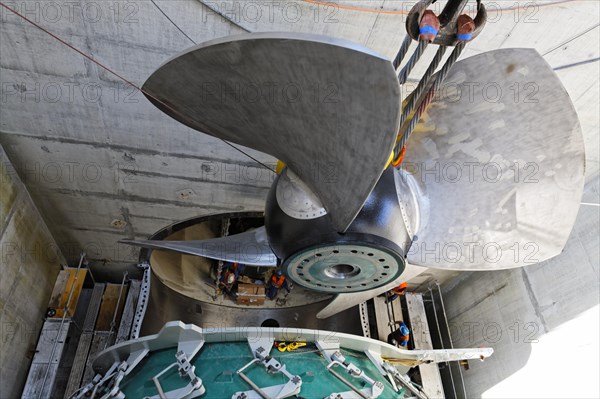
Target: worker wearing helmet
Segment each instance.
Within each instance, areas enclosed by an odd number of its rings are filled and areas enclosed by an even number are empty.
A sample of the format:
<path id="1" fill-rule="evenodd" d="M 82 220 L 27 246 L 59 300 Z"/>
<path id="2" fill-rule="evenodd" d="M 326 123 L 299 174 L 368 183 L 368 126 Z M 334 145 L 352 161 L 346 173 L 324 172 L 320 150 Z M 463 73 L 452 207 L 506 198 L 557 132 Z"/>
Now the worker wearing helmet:
<path id="1" fill-rule="evenodd" d="M 235 272 L 231 270 L 227 270 L 226 272 L 221 275 L 221 278 L 218 284 L 219 288 L 225 293 L 233 297 L 235 296 L 237 281 L 237 277 Z"/>
<path id="2" fill-rule="evenodd" d="M 401 321 L 397 323 L 400 325 L 399 328 L 390 334 L 388 336 L 387 340 L 389 344 L 397 346 L 407 347 L 410 337 L 410 331 L 404 322 Z"/>
<path id="3" fill-rule="evenodd" d="M 290 291 L 289 286 L 287 281 L 281 270 L 278 270 L 273 273 L 267 284 L 267 290 L 266 294 L 269 299 L 273 300 L 277 295 L 280 288 L 284 288 L 288 294 Z"/>
<path id="4" fill-rule="evenodd" d="M 223 270 L 227 270 L 233 272 L 235 275 L 236 280 L 242 275 L 244 274 L 245 266 L 244 264 L 241 264 L 237 262 L 224 262 L 223 265 Z"/>
<path id="5" fill-rule="evenodd" d="M 393 301 L 399 297 L 400 295 L 404 295 L 408 287 L 407 283 L 403 282 L 398 286 L 392 289 L 386 293 L 386 298 L 385 303 L 389 303 Z"/>

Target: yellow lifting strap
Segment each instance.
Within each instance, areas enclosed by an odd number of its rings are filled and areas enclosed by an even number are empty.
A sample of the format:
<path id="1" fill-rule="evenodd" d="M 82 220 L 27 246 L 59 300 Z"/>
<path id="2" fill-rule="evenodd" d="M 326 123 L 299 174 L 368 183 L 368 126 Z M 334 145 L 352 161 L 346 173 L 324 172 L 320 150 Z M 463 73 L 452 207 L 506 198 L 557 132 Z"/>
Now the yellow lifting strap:
<path id="1" fill-rule="evenodd" d="M 278 174 L 282 173 L 280 172 L 285 168 L 286 164 L 283 162 L 279 160 L 278 159 L 276 166 L 276 173 Z"/>
<path id="2" fill-rule="evenodd" d="M 280 342 L 277 347 L 277 349 L 281 352 L 290 351 L 294 351 L 301 347 L 308 345 L 304 342 L 292 342 L 288 344 L 284 342 Z"/>

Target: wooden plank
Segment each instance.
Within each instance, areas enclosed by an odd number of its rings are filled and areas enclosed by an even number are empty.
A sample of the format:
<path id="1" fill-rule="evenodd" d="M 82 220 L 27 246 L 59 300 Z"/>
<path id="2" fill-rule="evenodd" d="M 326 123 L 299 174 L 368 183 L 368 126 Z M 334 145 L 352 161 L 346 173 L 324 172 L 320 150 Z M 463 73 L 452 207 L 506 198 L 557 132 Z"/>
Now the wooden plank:
<path id="1" fill-rule="evenodd" d="M 85 385 L 91 381 L 95 375 L 95 372 L 93 371 L 92 364 L 96 356 L 102 351 L 106 348 L 110 346 L 110 342 L 113 335 L 107 332 L 97 332 L 93 335 L 88 358 L 87 357 L 86 365 L 81 385 Z"/>
<path id="2" fill-rule="evenodd" d="M 87 269 L 80 269 L 78 273 L 76 268 L 66 268 L 59 273 L 49 305 L 49 308 L 55 309 L 55 314 L 50 318 L 58 319 L 62 319 L 64 315 L 64 311 L 70 296 L 71 298 L 69 305 L 69 315 L 66 316 L 71 318 L 75 311 L 87 272 Z"/>
<path id="3" fill-rule="evenodd" d="M 51 393 L 55 375 L 59 366 L 57 362 L 50 365 L 46 364 L 32 364 L 30 368 L 27 381 L 22 394 L 21 399 L 30 399 L 47 398 L 51 397 Z M 42 393 L 40 393 L 41 386 L 48 367 L 51 367 L 48 371 L 48 376 Z"/>
<path id="4" fill-rule="evenodd" d="M 405 295 L 410 322 L 411 332 L 415 348 L 416 349 L 432 350 L 433 348 L 422 295 L 417 293 L 406 293 Z M 419 366 L 424 391 L 429 398 L 444 398 L 444 392 L 440 373 L 437 364 L 425 364 Z"/>
<path id="5" fill-rule="evenodd" d="M 105 284 L 96 284 L 94 287 L 83 326 L 83 330 L 79 341 L 76 354 L 72 366 L 64 397 L 70 397 L 75 391 L 81 387 L 81 383 L 88 357 L 93 336 L 93 330 L 99 310 L 103 294 L 105 288 Z"/>
<path id="6" fill-rule="evenodd" d="M 81 329 L 87 314 L 91 298 L 93 293 L 93 289 L 84 287 L 81 291 L 78 302 L 77 307 L 74 312 L 72 319 L 74 328 L 70 329 L 65 348 L 56 376 L 51 398 L 64 398 L 71 371 L 76 354 L 82 330 Z"/>
<path id="7" fill-rule="evenodd" d="M 57 309 L 60 307 L 62 295 L 66 287 L 69 276 L 69 272 L 66 270 L 61 270 L 58 275 L 56 280 L 50 300 L 48 306 L 50 308 Z"/>
<path id="8" fill-rule="evenodd" d="M 402 311 L 402 307 L 401 296 L 390 303 L 391 310 L 394 316 L 394 318 L 397 323 L 403 321 L 404 321 L 404 319 Z"/>
<path id="9" fill-rule="evenodd" d="M 27 398 L 50 397 L 52 392 L 56 375 L 65 346 L 66 340 L 71 323 L 67 320 L 62 326 L 62 330 L 60 321 L 50 319 L 45 322 L 36 348 L 36 352 L 33 358 L 26 383 L 23 391 L 22 398 Z M 19 361 L 17 358 L 12 361 Z"/>
<path id="10" fill-rule="evenodd" d="M 95 331 L 110 331 L 112 322 L 116 312 L 117 316 L 115 320 L 116 326 L 112 326 L 116 329 L 118 325 L 124 306 L 127 293 L 127 286 L 123 287 L 123 291 L 119 301 L 119 296 L 121 289 L 121 284 L 106 284 L 106 286 L 96 324 Z"/>
<path id="11" fill-rule="evenodd" d="M 82 381 L 82 385 L 89 383 L 93 378 L 95 374 L 92 367 L 93 359 L 103 350 L 113 344 L 116 337 L 116 327 L 120 321 L 128 291 L 128 287 L 120 284 L 106 284 L 95 327 L 95 331 L 91 344 Z M 114 318 L 116 326 L 111 326 Z"/>
<path id="12" fill-rule="evenodd" d="M 421 294 L 413 293 L 406 293 L 406 302 L 410 320 L 411 332 L 414 343 L 415 349 L 433 349 L 433 347 L 430 336 L 428 323 L 427 321 L 423 299 Z"/>
<path id="13" fill-rule="evenodd" d="M 243 283 L 238 283 L 238 292 L 237 290 L 238 295 L 260 295 L 264 296 L 265 294 L 265 289 L 264 285 L 251 284 Z"/>
<path id="14" fill-rule="evenodd" d="M 129 340 L 134 317 L 137 305 L 141 287 L 141 280 L 131 280 L 125 304 L 115 343 L 123 342 Z"/>
<path id="15" fill-rule="evenodd" d="M 73 363 L 69 377 L 65 393 L 65 397 L 69 397 L 78 389 L 82 386 L 82 379 L 88 359 L 89 352 L 93 337 L 93 333 L 82 333 L 78 345 L 76 357 Z"/>
<path id="16" fill-rule="evenodd" d="M 103 296 L 106 285 L 102 283 L 94 285 L 92 296 L 89 303 L 88 310 L 83 326 L 83 332 L 92 332 L 95 326 Z"/>

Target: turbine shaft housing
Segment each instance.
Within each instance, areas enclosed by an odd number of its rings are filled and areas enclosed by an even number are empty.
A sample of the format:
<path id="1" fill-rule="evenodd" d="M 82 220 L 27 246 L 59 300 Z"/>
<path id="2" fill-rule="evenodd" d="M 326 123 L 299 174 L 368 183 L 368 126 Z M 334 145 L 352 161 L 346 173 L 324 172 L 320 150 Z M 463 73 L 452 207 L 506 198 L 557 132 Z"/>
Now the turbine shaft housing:
<path id="1" fill-rule="evenodd" d="M 277 178 L 268 195 L 265 212 L 265 225 L 272 250 L 282 262 L 282 269 L 293 282 L 313 290 L 333 293 L 366 291 L 382 286 L 398 278 L 403 272 L 405 265 L 405 254 L 411 240 L 404 224 L 395 184 L 393 170 L 387 169 L 384 173 L 355 219 L 346 231 L 342 233 L 336 231 L 327 213 L 322 211 L 318 201 L 301 182 L 289 183 L 295 179 L 284 171 Z M 297 191 L 303 191 L 305 195 L 299 195 Z"/>

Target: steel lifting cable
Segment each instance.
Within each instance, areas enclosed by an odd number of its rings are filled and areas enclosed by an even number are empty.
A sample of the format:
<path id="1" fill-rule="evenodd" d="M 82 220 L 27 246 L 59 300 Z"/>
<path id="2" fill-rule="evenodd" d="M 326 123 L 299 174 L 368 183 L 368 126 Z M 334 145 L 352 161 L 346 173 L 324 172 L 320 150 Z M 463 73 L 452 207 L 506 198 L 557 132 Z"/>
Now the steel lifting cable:
<path id="1" fill-rule="evenodd" d="M 409 34 L 407 34 L 404 39 L 400 48 L 393 62 L 393 65 L 396 70 L 400 65 L 408 50 L 412 42 L 412 39 Z"/>
<path id="2" fill-rule="evenodd" d="M 400 85 L 404 84 L 408 78 L 409 75 L 412 70 L 421 57 L 430 42 L 424 40 L 420 40 L 418 45 L 414 52 L 411 56 L 407 63 L 402 69 L 398 75 Z"/>
<path id="3" fill-rule="evenodd" d="M 471 35 L 468 33 L 469 38 L 462 38 L 460 34 L 456 37 L 461 40 L 456 46 L 439 73 L 433 76 L 442 59 L 446 51 L 446 45 L 440 45 L 434 57 L 426 71 L 420 80 L 418 85 L 409 98 L 407 103 L 402 112 L 400 119 L 400 129 L 402 129 L 413 112 L 417 108 L 409 122 L 407 127 L 399 132 L 397 141 L 393 151 L 392 166 L 397 167 L 402 163 L 406 149 L 406 143 L 427 107 L 432 101 L 437 91 L 462 52 L 468 40 L 471 40 Z M 399 82 L 401 85 L 405 83 L 410 73 L 420 58 L 430 42 L 421 39 L 416 49 L 407 63 L 402 69 L 398 75 Z M 403 43 L 393 64 L 398 67 L 407 50 L 410 45 L 408 35 Z M 422 98 L 422 94 L 434 79 L 429 90 L 426 95 Z M 477 9 L 481 10 L 481 0 L 476 0 L 477 4 Z M 459 10 L 455 10 L 454 18 L 458 17 Z"/>
<path id="4" fill-rule="evenodd" d="M 450 56 L 440 71 L 435 77 L 432 85 L 424 99 L 420 103 L 408 126 L 402 134 L 394 149 L 395 158 L 394 161 L 403 156 L 403 152 L 406 142 L 415 128 L 420 118 L 429 104 L 431 103 L 437 91 L 462 52 L 467 42 L 462 42 L 457 44 Z"/>
<path id="5" fill-rule="evenodd" d="M 418 100 L 421 96 L 426 87 L 442 59 L 446 51 L 447 47 L 445 46 L 440 46 L 434 57 L 434 58 L 416 88 L 411 94 L 406 105 L 402 111 L 402 113 L 399 126 L 402 127 L 407 120 L 410 115 L 414 110 Z"/>

